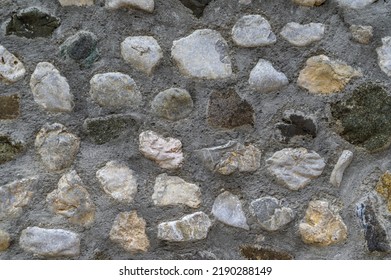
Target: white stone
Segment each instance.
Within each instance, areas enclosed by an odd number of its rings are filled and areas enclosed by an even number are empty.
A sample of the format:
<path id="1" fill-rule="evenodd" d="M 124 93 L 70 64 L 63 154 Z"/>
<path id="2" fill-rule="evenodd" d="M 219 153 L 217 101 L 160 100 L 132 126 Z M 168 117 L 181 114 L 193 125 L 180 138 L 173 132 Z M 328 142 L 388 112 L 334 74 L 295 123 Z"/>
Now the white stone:
<path id="1" fill-rule="evenodd" d="M 4 82 L 8 84 L 13 83 L 23 78 L 26 72 L 26 71 L 22 62 L 5 48 L 1 45 L 0 46 L 0 81 Z"/>
<path id="2" fill-rule="evenodd" d="M 378 0 L 337 0 L 338 4 L 342 6 L 354 9 L 360 9 L 365 7 L 368 5 L 373 3 Z"/>
<path id="3" fill-rule="evenodd" d="M 154 188 L 154 192 L 152 196 L 152 199 L 155 205 L 162 206 L 183 204 L 193 208 L 199 208 L 201 201 L 201 192 L 199 187 L 195 184 L 189 183 L 185 181 L 181 178 L 176 176 L 169 176 L 164 173 L 156 177 Z"/>
<path id="4" fill-rule="evenodd" d="M 391 36 L 387 37 L 382 38 L 382 46 L 376 49 L 378 56 L 378 63 L 382 71 L 391 77 Z"/>
<path id="5" fill-rule="evenodd" d="M 227 78 L 232 75 L 231 63 L 228 52 L 228 47 L 227 43 L 220 33 L 214 30 L 206 29 L 194 31 L 191 35 L 173 42 L 173 46 L 171 50 L 173 58 L 179 68 L 180 72 L 184 75 L 196 78 L 214 79 Z"/>
<path id="6" fill-rule="evenodd" d="M 260 15 L 246 15 L 239 19 L 234 26 L 232 30 L 232 38 L 235 43 L 239 46 L 244 47 L 254 47 L 271 45 L 276 43 L 276 37 L 271 28 L 270 24 L 265 18 Z"/>
<path id="7" fill-rule="evenodd" d="M 111 9 L 128 8 L 137 9 L 152 13 L 154 9 L 154 0 L 106 0 L 105 5 L 106 8 Z"/>
<path id="8" fill-rule="evenodd" d="M 285 25 L 280 33 L 282 37 L 288 41 L 292 44 L 299 47 L 306 46 L 314 42 L 320 41 L 324 37 L 325 29 L 325 25 L 320 23 L 316 23 L 302 24 L 304 25 L 294 22 L 290 22 Z"/>
<path id="9" fill-rule="evenodd" d="M 149 36 L 135 36 L 133 37 L 127 37 L 121 44 L 121 53 L 124 60 L 129 63 L 133 67 L 149 75 L 151 74 L 155 67 L 156 67 L 163 57 L 163 53 L 161 48 L 158 43 L 153 37 Z"/>
<path id="10" fill-rule="evenodd" d="M 131 203 L 136 195 L 138 186 L 136 177 L 133 170 L 129 169 L 125 164 L 114 161 L 108 161 L 104 167 L 100 169 L 96 172 L 96 176 L 101 185 L 106 193 L 116 200 L 122 202 Z"/>
<path id="11" fill-rule="evenodd" d="M 352 152 L 348 150 L 344 150 L 338 160 L 338 161 L 333 170 L 330 177 L 330 182 L 333 186 L 338 187 L 340 186 L 343 176 L 345 169 L 349 166 L 352 161 L 353 157 L 353 152 Z"/>
<path id="12" fill-rule="evenodd" d="M 36 68 L 31 77 L 30 82 L 30 86 L 36 103 L 46 110 L 52 112 L 71 112 L 74 105 L 73 100 L 73 96 L 70 92 L 70 88 L 68 84 L 67 79 L 61 75 L 59 71 L 49 62 L 41 62 L 37 64 Z"/>
<path id="13" fill-rule="evenodd" d="M 71 5 L 80 6 L 89 6 L 94 4 L 94 0 L 59 0 L 61 6 L 73 6 Z"/>
<path id="14" fill-rule="evenodd" d="M 250 86 L 256 90 L 264 93 L 268 93 L 273 92 L 279 90 L 285 86 L 289 84 L 289 82 L 285 74 L 276 70 L 268 60 L 260 59 L 257 64 L 252 70 L 250 74 L 249 81 Z"/>

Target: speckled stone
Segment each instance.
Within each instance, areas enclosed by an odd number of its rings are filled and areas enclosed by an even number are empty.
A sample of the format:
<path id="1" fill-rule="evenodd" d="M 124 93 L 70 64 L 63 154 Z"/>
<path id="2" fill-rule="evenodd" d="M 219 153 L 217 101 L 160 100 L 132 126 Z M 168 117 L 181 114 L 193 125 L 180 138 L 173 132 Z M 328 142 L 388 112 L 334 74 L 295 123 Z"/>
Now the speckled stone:
<path id="1" fill-rule="evenodd" d="M 105 3 L 105 7 L 109 9 L 113 9 L 128 8 L 141 10 L 152 13 L 154 9 L 154 0 L 106 0 Z"/>
<path id="2" fill-rule="evenodd" d="M 176 88 L 171 88 L 166 90 L 159 93 L 152 101 L 151 106 L 153 113 L 158 116 L 172 121 L 176 121 L 185 118 L 192 112 L 193 108 L 193 101 L 188 91 L 184 89 Z"/>
<path id="3" fill-rule="evenodd" d="M 24 77 L 26 72 L 25 68 L 23 64 L 16 56 L 9 52 L 6 48 L 1 45 L 0 46 L 0 82 L 2 82 L 8 84 L 14 83 L 20 80 Z"/>
<path id="4" fill-rule="evenodd" d="M 269 93 L 280 90 L 285 86 L 289 84 L 289 82 L 285 74 L 276 70 L 268 60 L 260 59 L 256 65 L 250 73 L 249 82 L 250 86 L 254 89 L 262 93 Z"/>
<path id="5" fill-rule="evenodd" d="M 22 151 L 23 149 L 23 145 L 14 140 L 7 136 L 1 135 L 0 136 L 0 165 L 15 159 Z"/>
<path id="6" fill-rule="evenodd" d="M 274 44 L 277 40 L 275 35 L 273 32 L 269 23 L 265 18 L 260 15 L 246 15 L 239 19 L 235 24 L 232 30 L 232 38 L 235 44 L 242 47 L 254 47 L 265 46 Z"/>

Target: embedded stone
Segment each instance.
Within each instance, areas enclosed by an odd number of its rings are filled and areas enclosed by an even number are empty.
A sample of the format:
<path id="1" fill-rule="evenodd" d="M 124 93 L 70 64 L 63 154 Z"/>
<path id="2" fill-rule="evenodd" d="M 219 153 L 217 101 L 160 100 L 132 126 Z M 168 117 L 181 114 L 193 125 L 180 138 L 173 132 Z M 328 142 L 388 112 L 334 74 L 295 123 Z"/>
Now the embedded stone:
<path id="1" fill-rule="evenodd" d="M 209 230 L 212 225 L 212 223 L 208 216 L 202 212 L 197 212 L 192 214 L 184 216 L 179 220 L 167 222 L 160 223 L 158 226 L 158 233 L 157 235 L 158 239 L 177 242 L 183 242 L 188 241 L 201 240 L 206 238 Z"/>
<path id="2" fill-rule="evenodd" d="M 165 173 L 156 177 L 154 188 L 154 192 L 152 196 L 152 199 L 155 205 L 161 206 L 176 205 L 182 204 L 194 208 L 199 208 L 201 201 L 201 192 L 199 186 L 195 184 L 189 183 L 179 177 L 175 176 L 169 176 Z"/>
<path id="3" fill-rule="evenodd" d="M 360 9 L 365 7 L 373 3 L 378 0 L 337 0 L 338 4 L 341 6 L 353 9 Z"/>
<path id="4" fill-rule="evenodd" d="M 373 28 L 372 26 L 352 25 L 351 25 L 349 29 L 351 33 L 353 40 L 354 40 L 359 43 L 364 44 L 369 44 L 372 39 L 373 35 Z"/>
<path id="5" fill-rule="evenodd" d="M 242 208 L 242 204 L 237 196 L 232 194 L 226 190 L 216 198 L 213 205 L 212 209 L 212 213 L 216 218 L 218 220 L 228 225 L 235 227 L 241 228 L 249 231 L 249 226 L 248 226 L 246 217 Z"/>
<path id="6" fill-rule="evenodd" d="M 323 4 L 326 0 L 293 0 L 294 3 L 299 5 L 312 7 L 315 6 L 319 6 Z"/>
<path id="7" fill-rule="evenodd" d="M 322 173 L 325 167 L 325 161 L 315 151 L 308 151 L 304 148 L 299 148 L 295 149 L 291 148 L 286 148 L 273 154 L 273 156 L 266 161 L 270 173 L 275 176 L 278 182 L 284 185 L 291 190 L 298 190 L 308 185 L 312 179 L 319 177 Z"/>
<path id="8" fill-rule="evenodd" d="M 104 167 L 100 169 L 96 172 L 96 176 L 101 185 L 106 193 L 116 200 L 122 202 L 131 203 L 134 199 L 137 192 L 137 179 L 133 170 L 129 169 L 125 164 L 114 161 L 108 161 Z"/>
<path id="9" fill-rule="evenodd" d="M 184 159 L 182 151 L 182 144 L 180 140 L 171 137 L 165 138 L 159 134 L 152 131 L 145 131 L 140 134 L 139 139 L 139 150 L 145 157 L 154 161 L 162 168 L 169 169 L 175 169 L 181 167 Z"/>
<path id="10" fill-rule="evenodd" d="M 271 28 L 270 24 L 265 18 L 260 15 L 246 15 L 239 19 L 235 24 L 232 30 L 232 38 L 235 44 L 242 47 L 252 47 L 265 46 L 270 45 L 276 43 L 276 37 Z"/>
<path id="11" fill-rule="evenodd" d="M 280 141 L 286 143 L 299 137 L 308 137 L 312 139 L 316 137 L 317 133 L 317 127 L 315 119 L 311 116 L 308 116 L 303 113 L 304 112 L 292 110 L 286 110 L 283 115 L 282 122 L 276 124 L 276 129 L 277 127 L 279 133 L 277 135 Z"/>
<path id="12" fill-rule="evenodd" d="M 203 15 L 203 12 L 206 7 L 212 0 L 179 0 L 184 6 L 191 10 L 196 17 L 199 18 Z"/>
<path id="13" fill-rule="evenodd" d="M 56 123 L 52 124 L 46 124 L 39 132 L 36 137 L 35 143 L 35 147 L 43 163 L 49 171 L 58 171 L 62 170 L 71 166 L 79 150 L 80 144 L 80 139 L 73 134 L 68 132 L 67 128 L 61 124 Z"/>
<path id="14" fill-rule="evenodd" d="M 381 176 L 377 184 L 376 185 L 376 191 L 387 200 L 388 209 L 391 213 L 391 173 L 387 171 Z"/>
<path id="15" fill-rule="evenodd" d="M 379 66 L 384 73 L 391 77 L 391 36 L 387 37 L 382 38 L 382 46 L 376 49 L 378 57 L 378 62 Z"/>
<path id="16" fill-rule="evenodd" d="M 190 95 L 186 90 L 178 88 L 171 88 L 159 93 L 153 100 L 151 104 L 152 110 L 156 116 L 170 120 L 175 121 L 185 118 L 192 112 L 193 108 L 193 101 Z"/>
<path id="17" fill-rule="evenodd" d="M 276 70 L 268 60 L 260 59 L 257 64 L 250 73 L 249 82 L 250 86 L 254 89 L 263 93 L 268 93 L 280 90 L 285 86 L 289 84 L 289 82 L 285 74 Z"/>
<path id="18" fill-rule="evenodd" d="M 0 252 L 5 251 L 7 250 L 10 245 L 10 241 L 11 241 L 10 235 L 6 232 L 0 229 Z"/>
<path id="19" fill-rule="evenodd" d="M 70 36 L 60 47 L 60 52 L 61 56 L 65 58 L 69 58 L 73 60 L 81 62 L 82 66 L 86 66 L 87 67 L 91 66 L 93 62 L 99 58 L 99 53 L 97 49 L 97 39 L 96 35 L 90 32 L 86 31 L 79 31 L 74 35 Z"/>
<path id="20" fill-rule="evenodd" d="M 20 114 L 20 99 L 18 95 L 14 94 L 15 95 L 4 96 L 0 96 L 0 120 L 9 120 L 18 118 Z"/>
<path id="21" fill-rule="evenodd" d="M 285 25 L 280 33 L 282 37 L 290 43 L 295 46 L 302 47 L 310 45 L 312 43 L 319 41 L 324 37 L 325 29 L 325 25 L 320 23 L 316 23 L 302 24 L 304 25 L 294 22 L 290 22 Z"/>
<path id="22" fill-rule="evenodd" d="M 340 186 L 343 176 L 345 169 L 349 166 L 353 159 L 353 152 L 352 152 L 348 150 L 344 150 L 338 160 L 331 174 L 330 178 L 330 182 L 333 186 L 338 187 Z"/>
<path id="23" fill-rule="evenodd" d="M 105 3 L 105 7 L 109 9 L 115 9 L 126 8 L 142 10 L 148 12 L 152 13 L 154 9 L 154 0 L 106 0 Z"/>
<path id="24" fill-rule="evenodd" d="M 89 6 L 94 4 L 94 0 L 59 0 L 61 6 L 73 6 L 71 5 L 80 6 Z"/>
<path id="25" fill-rule="evenodd" d="M 318 200 L 316 201 L 311 201 L 308 208 L 304 219 L 299 225 L 299 231 L 301 235 L 303 242 L 307 244 L 322 246 L 327 246 L 335 244 L 340 243 L 347 239 L 347 228 L 339 214 L 333 212 L 330 207 L 329 202 L 325 201 Z"/>
<path id="26" fill-rule="evenodd" d="M 20 247 L 24 250 L 39 256 L 50 257 L 75 257 L 79 256 L 80 252 L 80 237 L 78 234 L 68 230 L 60 229 L 48 229 L 37 227 L 28 227 L 22 231 L 19 242 Z"/>
<path id="27" fill-rule="evenodd" d="M 32 91 L 34 97 L 34 101 L 44 109 L 50 112 L 71 112 L 74 105 L 73 100 L 73 96 L 70 92 L 70 88 L 66 78 L 62 76 L 58 70 L 51 64 L 47 62 L 42 62 L 37 64 L 36 68 L 31 77 L 30 82 L 30 87 Z"/>
<path id="28" fill-rule="evenodd" d="M 261 247 L 258 245 L 252 246 L 250 245 L 240 246 L 240 253 L 248 260 L 291 260 L 294 258 L 293 257 L 290 253 L 286 252 L 278 251 Z"/>
<path id="29" fill-rule="evenodd" d="M 228 44 L 218 31 L 209 29 L 195 30 L 191 35 L 173 42 L 173 46 L 171 50 L 173 58 L 182 74 L 188 76 L 195 78 L 216 79 L 229 78 L 232 74 L 231 62 L 228 51 Z"/>
<path id="30" fill-rule="evenodd" d="M 23 64 L 16 56 L 9 52 L 6 48 L 1 45 L 0 46 L 0 81 L 5 83 L 8 84 L 16 82 L 22 79 L 25 75 L 26 71 Z"/>
<path id="31" fill-rule="evenodd" d="M 0 165 L 16 158 L 23 148 L 21 144 L 13 140 L 9 137 L 8 136 L 0 135 Z"/>
<path id="32" fill-rule="evenodd" d="M 114 222 L 110 232 L 110 240 L 120 245 L 122 248 L 131 253 L 136 253 L 147 252 L 148 248 L 150 247 L 150 243 L 145 231 L 146 229 L 146 223 L 144 219 L 138 216 L 136 211 L 129 212 L 122 212 L 117 215 Z"/>

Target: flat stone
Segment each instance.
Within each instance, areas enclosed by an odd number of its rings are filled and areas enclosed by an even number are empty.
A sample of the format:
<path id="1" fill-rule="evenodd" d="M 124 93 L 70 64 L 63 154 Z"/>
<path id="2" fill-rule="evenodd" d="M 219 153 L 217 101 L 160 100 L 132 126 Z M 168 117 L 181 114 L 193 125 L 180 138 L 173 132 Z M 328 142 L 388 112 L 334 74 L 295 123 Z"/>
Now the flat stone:
<path id="1" fill-rule="evenodd" d="M 131 37 L 127 37 L 121 44 L 121 54 L 124 60 L 128 63 L 133 67 L 149 75 L 152 73 L 155 68 L 159 63 L 163 57 L 163 53 L 161 48 L 158 43 L 153 37 L 149 36 L 133 36 Z"/>
<path id="2" fill-rule="evenodd" d="M 184 216 L 179 220 L 167 222 L 160 223 L 158 226 L 158 231 L 157 235 L 158 239 L 177 242 L 193 241 L 197 240 L 201 240 L 206 238 L 209 230 L 212 225 L 212 223 L 208 216 L 202 212 L 197 212 L 192 214 Z"/>
<path id="3" fill-rule="evenodd" d="M 373 28 L 372 26 L 352 25 L 351 25 L 349 29 L 351 33 L 352 37 L 353 40 L 359 43 L 364 44 L 369 44 L 372 39 L 373 35 Z"/>
<path id="4" fill-rule="evenodd" d="M 175 176 L 169 176 L 165 173 L 157 176 L 154 187 L 154 192 L 152 196 L 152 199 L 155 205 L 160 206 L 177 205 L 181 204 L 186 205 L 193 208 L 198 208 L 201 203 L 201 192 L 199 186 L 195 184 L 189 183 L 179 177 Z"/>
<path id="5" fill-rule="evenodd" d="M 9 248 L 11 239 L 9 234 L 6 232 L 0 229 L 0 252 L 5 251 Z"/>
<path id="6" fill-rule="evenodd" d="M 171 50 L 172 56 L 180 70 L 181 74 L 195 78 L 216 79 L 221 79 L 230 77 L 232 74 L 231 62 L 228 51 L 228 44 L 218 31 L 209 29 L 195 30 L 191 35 L 173 42 L 173 46 Z"/>
<path id="7" fill-rule="evenodd" d="M 71 5 L 80 6 L 89 6 L 94 4 L 94 0 L 59 0 L 61 6 L 73 6 Z"/>
<path id="8" fill-rule="evenodd" d="M 66 40 L 60 47 L 60 53 L 62 57 L 71 59 L 80 62 L 82 66 L 90 67 L 94 61 L 96 61 L 99 57 L 99 53 L 97 48 L 97 44 L 98 40 L 95 34 L 88 31 L 84 31 L 82 30 L 73 35 L 66 39 Z"/>
<path id="9" fill-rule="evenodd" d="M 304 148 L 299 148 L 295 149 L 291 148 L 286 148 L 273 154 L 273 156 L 266 161 L 270 173 L 276 177 L 277 181 L 291 190 L 298 190 L 308 185 L 312 179 L 319 177 L 322 173 L 325 167 L 325 161 L 315 151 L 308 151 Z"/>
<path id="10" fill-rule="evenodd" d="M 6 23 L 6 35 L 14 35 L 22 37 L 30 38 L 45 37 L 50 37 L 56 28 L 60 26 L 60 19 L 56 17 L 37 7 L 29 7 L 11 15 L 11 19 Z"/>
<path id="11" fill-rule="evenodd" d="M 250 213 L 256 217 L 262 229 L 269 231 L 276 231 L 283 228 L 293 220 L 295 216 L 294 212 L 291 208 L 282 206 L 280 201 L 273 197 L 263 197 L 252 201 L 250 205 Z"/>
<path id="12" fill-rule="evenodd" d="M 182 151 L 182 144 L 180 140 L 171 137 L 165 138 L 161 135 L 152 131 L 143 131 L 139 136 L 139 150 L 145 157 L 154 161 L 162 168 L 169 169 L 175 169 L 181 167 L 184 159 Z"/>
<path id="13" fill-rule="evenodd" d="M 128 252 L 133 253 L 147 252 L 148 248 L 150 247 L 150 243 L 145 231 L 146 229 L 146 223 L 144 219 L 138 216 L 136 211 L 132 211 L 130 212 L 122 212 L 117 215 L 113 224 L 112 228 L 110 232 L 110 240 L 120 245 L 124 249 Z"/>
<path id="14" fill-rule="evenodd" d="M 299 137 L 303 138 L 304 137 L 308 137 L 311 139 L 315 138 L 317 134 L 317 127 L 316 122 L 313 116 L 308 116 L 304 113 L 300 111 L 292 110 L 286 110 L 283 115 L 282 122 L 276 124 L 276 128 L 279 130 L 277 136 L 281 142 L 288 143 L 292 140 L 292 141 Z"/>
<path id="15" fill-rule="evenodd" d="M 90 93 L 92 100 L 102 107 L 117 108 L 129 108 L 136 107 L 140 105 L 142 101 L 142 96 L 134 80 L 129 76 L 122 73 L 116 72 L 109 73 L 99 74 L 94 75 L 90 81 L 90 87 L 91 85 Z"/>
<path id="16" fill-rule="evenodd" d="M 235 172 L 254 172 L 260 167 L 261 151 L 257 148 L 251 144 L 246 146 L 242 144 L 235 141 L 230 141 L 226 144 L 221 146 L 201 149 L 196 151 L 196 153 L 201 160 L 209 170 L 213 172 L 217 172 L 224 175 L 229 175 Z"/>
<path id="17" fill-rule="evenodd" d="M 326 0 L 293 0 L 294 3 L 299 5 L 312 7 L 315 6 L 319 6 L 323 4 Z"/>
<path id="18" fill-rule="evenodd" d="M 80 238 L 78 234 L 68 230 L 60 229 L 47 229 L 36 227 L 28 227 L 22 231 L 19 242 L 20 247 L 24 250 L 33 254 L 46 257 L 75 257 L 79 256 L 80 252 Z"/>
<path id="19" fill-rule="evenodd" d="M 352 152 L 348 150 L 344 150 L 338 160 L 331 174 L 330 178 L 330 182 L 333 186 L 338 187 L 340 186 L 343 176 L 345 169 L 349 166 L 353 159 L 353 152 Z"/>
<path id="20" fill-rule="evenodd" d="M 0 96 L 0 120 L 10 120 L 18 118 L 20 114 L 20 99 L 18 95 L 14 94 L 15 95 L 4 96 Z"/>
<path id="21" fill-rule="evenodd" d="M 298 79 L 298 85 L 303 88 L 307 89 L 310 93 L 321 94 L 329 94 L 342 91 L 352 78 L 357 77 L 361 77 L 362 73 L 359 71 L 354 69 L 343 62 L 338 61 L 334 61 L 324 55 L 320 55 L 318 56 L 313 56 L 307 60 L 305 68 L 301 70 Z"/>
<path id="22" fill-rule="evenodd" d="M 268 93 L 280 90 L 285 86 L 289 84 L 289 82 L 285 74 L 276 70 L 268 60 L 260 59 L 257 64 L 250 73 L 249 82 L 250 86 L 254 89 L 260 92 L 264 93 Z"/>
<path id="23" fill-rule="evenodd" d="M 320 23 L 316 23 L 302 24 L 304 25 L 294 22 L 290 22 L 285 25 L 280 33 L 280 35 L 290 43 L 295 46 L 302 47 L 310 45 L 312 43 L 319 41 L 324 37 L 325 29 L 325 25 Z"/>
<path id="24" fill-rule="evenodd" d="M 8 136 L 0 135 L 0 165 L 4 163 L 8 162 L 14 159 L 21 153 L 23 148 L 21 144 L 13 140 L 9 137 Z"/>
<path id="25" fill-rule="evenodd" d="M 70 88 L 66 78 L 62 76 L 58 70 L 50 63 L 46 62 L 42 62 L 37 64 L 36 68 L 31 77 L 30 82 L 30 87 L 33 93 L 34 101 L 44 109 L 50 112 L 71 112 L 74 105 L 73 100 L 73 96 L 70 92 Z"/>
<path id="26" fill-rule="evenodd" d="M 169 119 L 167 120 L 175 121 L 186 118 L 192 112 L 193 108 L 193 101 L 188 91 L 184 89 L 176 88 L 171 88 L 166 90 L 159 93 L 153 100 L 151 104 L 152 110 L 154 114 L 162 118 Z"/>
<path id="27" fill-rule="evenodd" d="M 35 147 L 43 163 L 48 170 L 53 171 L 58 171 L 62 170 L 71 166 L 79 150 L 80 144 L 80 139 L 73 134 L 68 132 L 67 128 L 61 124 L 55 123 L 53 124 L 46 124 L 39 132 L 36 137 L 35 143 Z"/>
<path id="28" fill-rule="evenodd" d="M 338 4 L 341 6 L 353 9 L 361 9 L 373 3 L 378 0 L 337 0 Z"/>
<path id="29" fill-rule="evenodd" d="M 76 172 L 77 171 L 72 170 L 61 177 L 58 183 L 58 188 L 48 194 L 46 201 L 48 204 L 50 211 L 56 214 L 66 217 L 70 223 L 82 226 L 88 226 L 93 223 L 95 215 L 95 207 L 83 182 Z"/>
<path id="30" fill-rule="evenodd" d="M 207 115 L 208 115 L 208 122 L 211 126 L 231 129 L 232 128 L 239 127 L 244 125 L 248 125 L 253 126 L 254 124 L 255 113 L 253 108 L 247 101 L 242 99 L 233 89 L 230 89 L 225 92 L 220 91 L 216 91 L 212 92 L 209 99 Z"/>
<path id="31" fill-rule="evenodd" d="M 260 15 L 247 15 L 240 18 L 235 24 L 232 30 L 232 38 L 235 44 L 242 47 L 254 47 L 265 46 L 274 44 L 277 40 L 275 35 L 273 32 L 269 23 L 265 18 Z"/>
<path id="32" fill-rule="evenodd" d="M 134 200 L 134 198 L 137 193 L 137 189 L 138 185 L 136 176 L 134 171 L 129 168 L 124 164 L 116 161 L 108 161 L 104 167 L 100 169 L 96 172 L 96 176 L 101 185 L 106 193 L 119 202 L 130 203 Z"/>
<path id="33" fill-rule="evenodd" d="M 258 245 L 252 246 L 250 245 L 240 246 L 240 253 L 248 260 L 291 260 L 294 258 L 293 257 L 290 253 L 281 251 L 271 250 L 273 249 L 264 248 Z"/>
<path id="34" fill-rule="evenodd" d="M 127 8 L 141 10 L 152 13 L 154 9 L 154 0 L 106 0 L 105 3 L 105 7 L 109 9 L 114 9 Z"/>
<path id="35" fill-rule="evenodd" d="M 6 48 L 1 45 L 0 46 L 0 82 L 6 83 L 7 84 L 14 83 L 22 79 L 25 75 L 26 71 L 23 64 L 16 56 L 9 52 Z"/>
<path id="36" fill-rule="evenodd" d="M 218 220 L 228 225 L 235 227 L 241 228 L 249 231 L 249 226 L 248 226 L 246 217 L 242 208 L 242 204 L 237 196 L 232 194 L 226 190 L 218 196 L 215 200 L 212 209 L 212 213 L 216 218 Z"/>
<path id="37" fill-rule="evenodd" d="M 252 0 L 239 0 L 239 4 L 246 5 L 250 5 L 252 2 Z"/>
<path id="38" fill-rule="evenodd" d="M 301 235 L 302 239 L 304 243 L 313 245 L 322 246 L 327 246 L 343 242 L 347 239 L 347 228 L 342 219 L 339 215 L 333 212 L 330 208 L 329 202 L 325 201 L 318 200 L 316 201 L 311 201 L 308 208 L 304 219 L 299 225 L 299 231 Z"/>
<path id="39" fill-rule="evenodd" d="M 377 184 L 376 185 L 376 190 L 381 196 L 387 200 L 388 209 L 391 213 L 391 173 L 388 171 L 381 176 Z"/>
<path id="40" fill-rule="evenodd" d="M 382 38 L 382 46 L 376 49 L 378 57 L 378 63 L 382 71 L 391 77 L 391 36 L 387 37 Z"/>
<path id="41" fill-rule="evenodd" d="M 196 17 L 199 18 L 203 15 L 203 12 L 206 7 L 212 0 L 179 0 L 184 6 L 191 10 Z"/>

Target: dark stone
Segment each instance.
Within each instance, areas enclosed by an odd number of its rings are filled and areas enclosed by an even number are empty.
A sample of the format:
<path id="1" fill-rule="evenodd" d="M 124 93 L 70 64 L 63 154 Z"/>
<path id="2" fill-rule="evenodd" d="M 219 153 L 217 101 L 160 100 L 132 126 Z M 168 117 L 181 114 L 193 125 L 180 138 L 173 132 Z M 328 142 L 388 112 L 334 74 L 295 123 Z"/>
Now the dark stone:
<path id="1" fill-rule="evenodd" d="M 247 246 L 241 246 L 240 249 L 241 254 L 247 259 L 250 260 L 292 260 L 293 256 L 288 253 L 284 252 L 275 251 L 270 249 L 261 248 L 257 246 L 251 246 L 245 245 Z"/>
<path id="2" fill-rule="evenodd" d="M 212 0 L 180 0 L 181 3 L 186 7 L 190 9 L 197 18 L 200 18 L 203 14 L 203 12 L 206 7 Z"/>
<path id="3" fill-rule="evenodd" d="M 95 61 L 99 58 L 97 47 L 97 37 L 93 33 L 86 31 L 80 31 L 67 39 L 60 47 L 60 52 L 63 57 L 68 57 L 74 60 L 81 61 L 85 66 L 89 66 Z"/>
<path id="4" fill-rule="evenodd" d="M 11 19 L 8 23 L 6 27 L 6 35 L 15 35 L 28 38 L 44 37 L 48 37 L 52 35 L 53 31 L 60 25 L 60 20 L 57 18 L 35 7 L 31 7 L 12 14 Z"/>
<path id="5" fill-rule="evenodd" d="M 19 104 L 20 100 L 18 95 L 12 95 L 8 96 L 0 96 L 0 120 L 15 119 L 19 117 L 20 113 L 20 106 Z"/>
<path id="6" fill-rule="evenodd" d="M 296 136 L 310 136 L 311 138 L 315 138 L 317 134 L 317 128 L 314 120 L 310 117 L 306 117 L 303 113 L 299 112 L 290 112 L 288 111 L 283 119 L 283 123 L 277 123 L 275 128 L 279 129 L 281 137 L 281 141 L 287 143 L 292 138 Z"/>
<path id="7" fill-rule="evenodd" d="M 22 150 L 22 146 L 19 144 L 15 143 L 7 136 L 0 136 L 0 164 L 13 160 Z"/>

